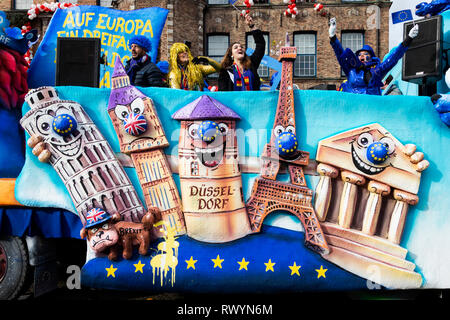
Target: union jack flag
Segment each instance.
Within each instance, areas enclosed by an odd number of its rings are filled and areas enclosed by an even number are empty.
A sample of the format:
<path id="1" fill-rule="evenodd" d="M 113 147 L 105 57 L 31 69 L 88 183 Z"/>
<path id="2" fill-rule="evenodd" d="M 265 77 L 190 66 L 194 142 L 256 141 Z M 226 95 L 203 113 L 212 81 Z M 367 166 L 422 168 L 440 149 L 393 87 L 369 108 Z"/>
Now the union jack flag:
<path id="1" fill-rule="evenodd" d="M 97 208 L 94 208 L 87 212 L 87 216 L 86 219 L 88 224 L 91 224 L 101 221 L 107 217 L 107 213 L 101 209 Z"/>
<path id="2" fill-rule="evenodd" d="M 138 114 L 132 113 L 125 119 L 124 123 L 124 127 L 126 132 L 131 135 L 136 136 L 137 136 L 143 133 L 147 130 L 147 122 L 145 118 L 142 114 Z"/>

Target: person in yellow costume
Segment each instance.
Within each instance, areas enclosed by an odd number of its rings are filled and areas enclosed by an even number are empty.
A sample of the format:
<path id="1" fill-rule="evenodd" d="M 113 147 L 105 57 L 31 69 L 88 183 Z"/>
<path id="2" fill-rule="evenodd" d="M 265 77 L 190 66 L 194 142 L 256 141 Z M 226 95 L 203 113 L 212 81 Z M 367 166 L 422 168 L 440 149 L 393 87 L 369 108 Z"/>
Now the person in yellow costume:
<path id="1" fill-rule="evenodd" d="M 221 68 L 220 63 L 208 57 L 200 56 L 193 58 L 189 48 L 186 44 L 180 43 L 174 43 L 170 50 L 169 64 L 168 83 L 169 87 L 177 89 L 202 91 L 205 84 L 204 79 L 206 76 L 220 71 Z"/>

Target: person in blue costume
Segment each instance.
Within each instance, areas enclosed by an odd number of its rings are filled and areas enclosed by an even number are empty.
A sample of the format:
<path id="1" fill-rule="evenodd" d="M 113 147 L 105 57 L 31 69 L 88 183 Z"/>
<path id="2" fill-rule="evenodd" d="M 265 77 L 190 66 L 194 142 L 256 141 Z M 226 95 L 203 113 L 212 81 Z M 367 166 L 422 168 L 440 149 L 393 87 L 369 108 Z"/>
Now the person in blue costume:
<path id="1" fill-rule="evenodd" d="M 434 0 L 430 2 L 432 3 L 422 2 L 417 5 L 416 4 L 416 9 L 415 13 L 417 16 L 428 17 L 434 16 L 442 13 L 450 9 L 450 0 Z"/>
<path id="2" fill-rule="evenodd" d="M 149 39 L 143 36 L 139 35 L 131 38 L 129 42 L 129 49 L 130 49 L 132 58 L 126 62 L 125 69 L 130 79 L 132 85 L 144 87 L 164 87 L 165 85 L 163 80 L 164 76 L 158 67 L 158 66 L 151 62 L 151 57 L 146 53 L 151 51 L 151 43 Z"/>
<path id="3" fill-rule="evenodd" d="M 384 85 L 382 80 L 404 55 L 412 41 L 418 35 L 419 29 L 418 24 L 413 27 L 404 41 L 399 45 L 391 50 L 385 59 L 382 61 L 376 56 L 373 50 L 369 45 L 365 45 L 359 50 L 354 53 L 349 49 L 344 49 L 336 36 L 336 19 L 331 17 L 329 30 L 330 42 L 339 63 L 347 78 L 347 80 L 340 86 L 340 91 L 360 94 L 381 95 L 381 89 Z"/>

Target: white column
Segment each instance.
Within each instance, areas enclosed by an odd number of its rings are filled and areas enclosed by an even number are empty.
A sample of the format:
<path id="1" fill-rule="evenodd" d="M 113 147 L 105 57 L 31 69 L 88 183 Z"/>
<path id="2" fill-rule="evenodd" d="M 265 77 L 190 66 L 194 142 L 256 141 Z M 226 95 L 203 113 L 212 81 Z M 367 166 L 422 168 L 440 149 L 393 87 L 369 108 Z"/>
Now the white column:
<path id="1" fill-rule="evenodd" d="M 399 244 L 401 239 L 408 209 L 408 205 L 416 205 L 419 199 L 417 195 L 411 194 L 407 192 L 395 189 L 393 192 L 394 199 L 397 199 L 391 218 L 388 234 L 388 240 L 394 243 Z"/>
<path id="2" fill-rule="evenodd" d="M 326 220 L 327 213 L 329 208 L 332 191 L 332 183 L 331 179 L 337 177 L 339 172 L 337 169 L 329 165 L 321 163 L 317 167 L 317 171 L 320 175 L 320 179 L 315 191 L 316 192 L 314 205 L 316 214 L 318 218 L 321 222 Z"/>
<path id="3" fill-rule="evenodd" d="M 343 170 L 341 173 L 341 177 L 344 182 L 344 187 L 342 192 L 340 205 L 339 212 L 338 223 L 341 227 L 346 228 L 350 228 L 351 223 L 354 213 L 356 203 L 357 193 L 357 186 L 365 184 L 365 178 L 355 173 Z"/>
<path id="4" fill-rule="evenodd" d="M 369 235 L 374 235 L 375 233 L 379 215 L 382 202 L 382 196 L 387 196 L 390 192 L 390 188 L 388 185 L 375 181 L 370 181 L 368 185 L 368 189 L 370 193 L 366 206 L 363 221 L 362 232 Z"/>

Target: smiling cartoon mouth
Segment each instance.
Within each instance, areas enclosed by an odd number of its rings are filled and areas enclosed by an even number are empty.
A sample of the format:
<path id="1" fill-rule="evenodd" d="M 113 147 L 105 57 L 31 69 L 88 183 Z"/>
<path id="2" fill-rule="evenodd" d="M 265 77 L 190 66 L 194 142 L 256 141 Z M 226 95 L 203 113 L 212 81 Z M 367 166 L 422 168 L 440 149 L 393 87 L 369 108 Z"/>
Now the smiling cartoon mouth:
<path id="1" fill-rule="evenodd" d="M 73 157 L 75 155 L 80 151 L 81 145 L 82 140 L 81 139 L 82 135 L 79 135 L 73 142 L 66 144 L 59 144 L 51 143 L 60 153 L 64 155 L 69 157 Z"/>
<path id="2" fill-rule="evenodd" d="M 375 167 L 368 164 L 363 161 L 357 154 L 355 150 L 353 144 L 351 149 L 352 153 L 352 157 L 353 163 L 357 169 L 366 174 L 370 175 L 374 175 L 382 172 L 386 167 Z"/>
<path id="3" fill-rule="evenodd" d="M 199 148 L 197 147 L 194 149 L 198 157 L 204 166 L 211 168 L 218 166 L 221 162 L 223 158 L 225 147 L 225 141 L 224 143 L 216 147 L 210 148 Z"/>

